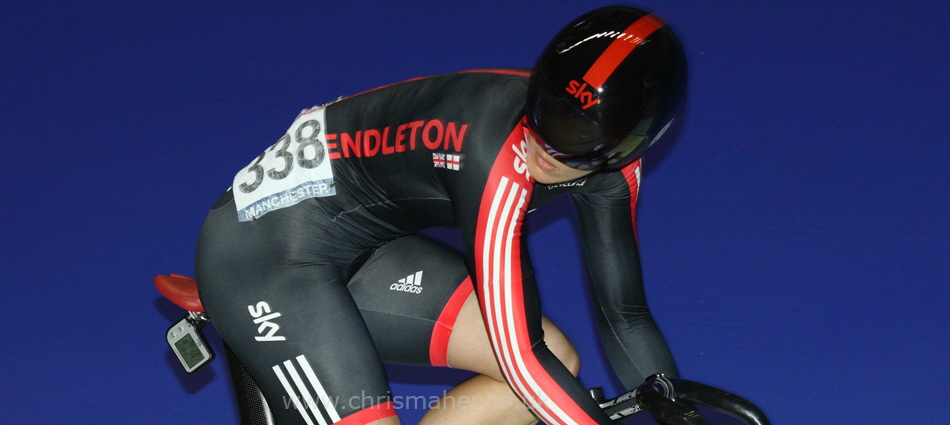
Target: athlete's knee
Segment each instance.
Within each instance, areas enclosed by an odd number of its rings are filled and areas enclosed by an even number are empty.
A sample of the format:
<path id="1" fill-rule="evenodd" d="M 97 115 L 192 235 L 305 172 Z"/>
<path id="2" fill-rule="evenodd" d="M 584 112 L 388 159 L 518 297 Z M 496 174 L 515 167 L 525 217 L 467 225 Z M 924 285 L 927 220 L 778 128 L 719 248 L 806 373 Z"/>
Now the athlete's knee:
<path id="1" fill-rule="evenodd" d="M 581 361 L 578 352 L 567 338 L 554 324 L 545 317 L 542 320 L 542 327 L 544 331 L 544 340 L 548 348 L 574 376 L 577 376 L 580 370 Z"/>
<path id="2" fill-rule="evenodd" d="M 575 377 L 579 374 L 581 363 L 580 358 L 578 353 L 570 343 L 570 342 L 565 339 L 566 347 L 559 347 L 551 348 L 552 351 L 561 362 Z"/>

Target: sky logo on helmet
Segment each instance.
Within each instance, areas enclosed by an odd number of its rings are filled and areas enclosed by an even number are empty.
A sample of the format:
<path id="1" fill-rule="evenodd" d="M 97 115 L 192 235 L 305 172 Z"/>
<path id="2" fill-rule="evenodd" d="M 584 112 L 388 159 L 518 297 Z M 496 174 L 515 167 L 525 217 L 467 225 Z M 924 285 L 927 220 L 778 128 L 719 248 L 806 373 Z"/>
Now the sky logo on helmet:
<path id="1" fill-rule="evenodd" d="M 593 91 L 585 91 L 589 86 L 587 82 L 581 83 L 575 80 L 571 80 L 565 90 L 569 94 L 573 95 L 575 99 L 578 99 L 582 105 L 582 109 L 586 110 L 592 106 L 600 102 L 600 98 L 595 98 L 595 95 Z"/>

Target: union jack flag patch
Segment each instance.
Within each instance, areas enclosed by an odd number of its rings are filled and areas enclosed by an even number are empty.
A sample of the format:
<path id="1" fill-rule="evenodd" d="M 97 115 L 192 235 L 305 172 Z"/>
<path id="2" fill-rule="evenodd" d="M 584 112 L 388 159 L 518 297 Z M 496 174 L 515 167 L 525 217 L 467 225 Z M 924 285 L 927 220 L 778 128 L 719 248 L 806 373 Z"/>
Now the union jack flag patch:
<path id="1" fill-rule="evenodd" d="M 433 163 L 435 168 L 440 168 L 458 171 L 460 168 L 460 162 L 461 160 L 460 155 L 456 154 L 434 153 L 432 155 Z"/>

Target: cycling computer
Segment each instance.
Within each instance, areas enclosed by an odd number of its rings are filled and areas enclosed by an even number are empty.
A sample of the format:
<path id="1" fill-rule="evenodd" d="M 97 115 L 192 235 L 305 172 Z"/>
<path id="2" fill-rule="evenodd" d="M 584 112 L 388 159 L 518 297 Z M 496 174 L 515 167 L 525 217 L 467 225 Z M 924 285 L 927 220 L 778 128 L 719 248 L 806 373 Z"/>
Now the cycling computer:
<path id="1" fill-rule="evenodd" d="M 204 337 L 200 331 L 200 328 L 193 323 L 189 316 L 185 316 L 180 320 L 169 328 L 166 333 L 166 341 L 187 373 L 192 374 L 196 372 L 214 359 L 214 353 Z"/>

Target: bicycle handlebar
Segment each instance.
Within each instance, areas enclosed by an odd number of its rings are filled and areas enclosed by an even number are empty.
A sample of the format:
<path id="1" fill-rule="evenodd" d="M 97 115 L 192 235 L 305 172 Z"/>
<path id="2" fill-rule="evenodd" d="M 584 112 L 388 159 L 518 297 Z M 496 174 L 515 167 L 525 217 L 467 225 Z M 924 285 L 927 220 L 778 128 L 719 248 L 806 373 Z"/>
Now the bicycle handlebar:
<path id="1" fill-rule="evenodd" d="M 739 396 L 717 388 L 691 381 L 679 379 L 671 379 L 676 389 L 676 398 L 687 401 L 702 404 L 737 418 L 749 425 L 770 425 L 769 421 L 763 412 L 751 402 Z"/>
<path id="2" fill-rule="evenodd" d="M 687 380 L 666 378 L 662 373 L 648 377 L 645 383 L 632 390 L 613 399 L 605 400 L 602 391 L 598 388 L 591 389 L 590 393 L 612 420 L 623 419 L 645 410 L 660 423 L 670 425 L 704 425 L 706 422 L 700 413 L 689 404 L 683 402 L 700 404 L 737 418 L 749 425 L 771 425 L 762 411 L 752 403 L 734 394 L 706 385 Z"/>

